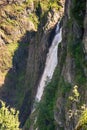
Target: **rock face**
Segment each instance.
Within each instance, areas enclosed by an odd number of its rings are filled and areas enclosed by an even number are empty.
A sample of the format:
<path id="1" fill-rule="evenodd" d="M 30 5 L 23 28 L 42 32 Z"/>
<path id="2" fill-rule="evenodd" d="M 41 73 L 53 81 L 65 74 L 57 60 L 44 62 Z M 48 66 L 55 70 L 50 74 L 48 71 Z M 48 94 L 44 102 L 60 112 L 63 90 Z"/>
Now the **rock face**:
<path id="1" fill-rule="evenodd" d="M 87 36 L 86 33 L 87 29 L 86 24 L 87 24 L 86 17 L 86 3 L 87 1 L 85 0 L 78 1 L 66 0 L 65 4 L 65 8 L 63 20 L 63 24 L 62 41 L 58 49 L 58 60 L 59 62 L 56 70 L 55 71 L 52 81 L 47 86 L 44 93 L 42 101 L 41 101 L 39 110 L 37 110 L 37 119 L 35 127 L 39 130 L 49 130 L 53 129 L 58 130 L 81 130 L 85 129 L 84 127 L 85 123 L 80 125 L 79 126 L 80 122 L 79 122 L 82 112 L 86 110 L 87 104 L 86 96 L 87 92 L 86 88 L 87 86 L 87 60 L 86 47 L 87 43 L 86 40 Z"/>
<path id="2" fill-rule="evenodd" d="M 64 89 L 67 89 L 69 83 L 71 87 L 71 89 L 63 92 L 59 92 L 60 90 L 60 82 L 59 80 L 58 86 L 57 99 L 56 104 L 56 108 L 54 116 L 57 123 L 57 130 L 63 129 L 64 130 L 75 130 L 75 128 L 79 120 L 80 112 L 78 117 L 78 111 L 80 111 L 79 104 L 81 102 L 80 107 L 82 103 L 87 105 L 87 100 L 85 99 L 86 91 L 87 81 L 86 68 L 87 68 L 85 64 L 82 61 L 87 62 L 86 55 L 86 50 L 87 40 L 86 42 L 87 37 L 86 33 L 87 29 L 86 24 L 87 26 L 86 6 L 85 6 L 87 1 L 84 0 L 77 3 L 70 0 L 66 0 L 65 7 L 65 12 L 63 22 L 63 38 L 60 49 L 58 50 L 60 51 L 59 58 L 59 63 L 58 68 L 60 68 L 61 63 L 61 59 L 63 55 L 66 55 L 64 59 L 62 68 L 61 69 L 61 74 L 60 74 L 63 78 L 64 82 L 68 83 L 64 87 L 67 87 Z M 80 96 L 79 103 L 72 101 L 70 103 L 69 96 L 70 96 L 73 89 L 74 85 L 78 85 L 79 88 L 78 89 L 80 93 Z M 70 118 L 69 113 L 70 112 L 72 116 Z M 79 130 L 82 130 L 82 128 L 79 128 Z M 84 48 L 83 46 L 84 43 Z M 62 84 L 61 87 L 62 89 Z M 84 2 L 84 4 L 82 3 Z M 60 79 L 61 81 L 61 78 Z"/>
<path id="3" fill-rule="evenodd" d="M 57 12 L 55 11 L 57 10 L 52 10 L 49 12 L 48 13 L 46 21 L 46 24 L 44 26 L 40 26 L 40 28 L 36 34 L 34 39 L 33 37 L 31 44 L 29 46 L 29 52 L 27 66 L 25 82 L 25 87 L 29 86 L 28 87 L 27 89 L 26 87 L 26 91 L 24 101 L 20 111 L 20 121 L 22 122 L 22 126 L 23 125 L 25 121 L 31 112 L 32 106 L 33 104 L 32 99 L 34 102 L 35 98 L 36 92 L 38 84 L 44 69 L 46 58 L 48 51 L 49 48 L 52 42 L 53 38 L 55 34 L 55 27 L 58 21 L 61 17 L 63 13 L 63 9 L 61 7 L 61 11 Z M 29 100 L 29 101 L 26 100 L 30 99 Z"/>
<path id="4" fill-rule="evenodd" d="M 22 86 L 20 85 L 21 83 L 23 84 L 26 71 L 26 67 L 28 55 L 28 47 L 30 40 L 30 39 L 34 34 L 36 30 L 35 24 L 34 24 L 32 20 L 30 20 L 30 14 L 28 14 L 34 12 L 34 4 L 27 3 L 26 1 L 4 1 L 0 3 L 0 89 L 0 98 L 5 101 L 9 104 L 13 106 L 18 103 L 17 102 L 15 102 L 19 100 L 17 96 L 19 92 L 18 91 L 16 88 L 19 88 L 16 86 Z M 31 11 L 32 12 L 28 12 L 28 7 Z M 17 105 L 18 107 L 21 105 Z M 20 79 L 18 78 L 19 76 L 20 78 Z M 21 94 L 23 94 L 22 91 Z M 19 102 L 18 104 L 20 104 Z"/>
<path id="5" fill-rule="evenodd" d="M 87 84 L 87 0 L 83 0 L 77 1 L 73 0 L 66 0 L 65 5 L 64 16 L 63 14 L 64 0 L 59 0 L 52 3 L 46 3 L 49 1 L 32 1 L 32 2 L 25 0 L 4 0 L 0 2 L 0 99 L 4 100 L 7 104 L 20 110 L 19 118 L 21 122 L 20 127 L 23 127 L 25 123 L 24 129 L 29 130 L 29 123 L 28 119 L 31 112 L 37 89 L 37 87 L 44 69 L 47 53 L 50 46 L 52 42 L 55 32 L 56 25 L 59 20 L 63 15 L 62 22 L 63 29 L 62 34 L 62 41 L 59 45 L 58 52 L 58 65 L 56 69 L 52 80 L 50 84 L 48 84 L 47 88 L 44 93 L 43 98 L 41 102 L 41 108 L 39 108 L 38 113 L 37 126 L 38 130 L 54 130 L 52 129 L 59 130 L 78 130 L 79 126 L 78 127 L 79 122 L 79 118 L 81 115 L 81 106 L 82 108 L 84 103 L 87 107 L 87 92 L 86 88 Z M 30 129 L 34 130 L 32 123 Z M 83 130 L 83 128 L 79 129 L 79 130 Z"/>
<path id="6" fill-rule="evenodd" d="M 21 126 L 23 126 L 31 111 L 32 106 L 36 92 L 37 88 L 37 84 L 38 84 L 44 69 L 45 62 L 48 50 L 52 42 L 53 38 L 55 34 L 55 28 L 58 21 L 61 17 L 62 17 L 63 13 L 64 0 L 59 1 L 61 2 L 53 1 L 55 2 L 45 1 L 32 1 L 22 0 L 3 0 L 5 1 L 0 1 L 0 51 L 0 81 L 0 99 L 4 100 L 9 105 L 18 109 L 20 109 L 20 116 Z M 47 3 L 50 2 L 49 4 Z"/>
<path id="7" fill-rule="evenodd" d="M 13 2 L 12 5 L 8 4 L 4 6 L 1 6 L 0 12 L 1 10 L 0 17 L 1 18 L 0 25 L 0 45 L 6 44 L 9 43 L 16 42 L 25 34 L 26 30 L 28 31 L 33 30 L 35 29 L 33 24 L 29 19 L 28 21 L 29 15 L 27 11 L 27 7 L 26 3 L 24 8 L 23 6 L 25 5 L 17 5 L 19 4 L 15 5 Z"/>

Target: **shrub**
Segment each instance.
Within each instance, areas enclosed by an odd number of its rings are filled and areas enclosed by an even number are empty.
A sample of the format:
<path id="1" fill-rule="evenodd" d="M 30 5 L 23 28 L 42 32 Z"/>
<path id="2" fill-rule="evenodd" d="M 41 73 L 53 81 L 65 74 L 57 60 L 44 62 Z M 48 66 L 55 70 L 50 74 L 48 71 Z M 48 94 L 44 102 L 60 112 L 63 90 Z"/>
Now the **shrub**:
<path id="1" fill-rule="evenodd" d="M 75 130 L 83 130 L 81 129 L 86 130 L 87 130 L 87 107 L 82 113 L 80 117 L 77 125 Z"/>
<path id="2" fill-rule="evenodd" d="M 6 107 L 5 103 L 2 101 L 0 101 L 0 130 L 19 130 L 19 123 L 20 125 L 18 118 L 18 111 L 16 111 L 16 110 L 12 108 Z"/>

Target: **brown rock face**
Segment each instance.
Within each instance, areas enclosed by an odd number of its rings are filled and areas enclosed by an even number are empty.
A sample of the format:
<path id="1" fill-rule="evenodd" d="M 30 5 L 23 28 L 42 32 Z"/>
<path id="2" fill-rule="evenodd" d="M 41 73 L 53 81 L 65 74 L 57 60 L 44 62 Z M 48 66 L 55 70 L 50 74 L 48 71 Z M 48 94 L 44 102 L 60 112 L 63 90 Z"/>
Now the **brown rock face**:
<path id="1" fill-rule="evenodd" d="M 33 11 L 34 13 L 34 3 L 32 2 L 28 4 L 25 0 L 2 0 L 4 1 L 0 1 L 0 46 L 5 44 L 14 43 L 18 42 L 26 33 L 26 31 L 36 30 L 35 29 L 35 28 L 34 24 L 32 20 L 30 20 L 30 15 Z"/>

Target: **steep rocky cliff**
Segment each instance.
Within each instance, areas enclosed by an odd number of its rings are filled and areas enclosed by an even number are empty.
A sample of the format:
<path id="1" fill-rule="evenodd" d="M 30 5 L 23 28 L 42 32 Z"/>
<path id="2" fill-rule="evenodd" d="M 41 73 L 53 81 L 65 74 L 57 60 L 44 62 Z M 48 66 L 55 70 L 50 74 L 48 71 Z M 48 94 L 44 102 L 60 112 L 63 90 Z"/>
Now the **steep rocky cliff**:
<path id="1" fill-rule="evenodd" d="M 37 85 L 41 77 L 44 67 L 47 53 L 50 46 L 55 33 L 54 33 L 56 25 L 59 19 L 62 17 L 63 11 L 64 0 L 59 1 L 42 1 L 36 0 L 38 1 L 22 0 L 24 1 L 18 0 L 20 1 L 14 0 L 3 0 L 5 1 L 0 1 L 0 12 L 1 10 L 0 17 L 0 69 L 0 88 L 1 86 L 0 93 L 0 99 L 1 99 L 6 102 L 10 106 L 20 110 L 20 116 L 21 126 L 23 126 L 25 122 L 31 111 L 32 106 L 35 96 L 37 88 Z"/>
<path id="2" fill-rule="evenodd" d="M 38 30 L 35 36 L 35 38 L 33 38 L 31 43 L 29 47 L 29 52 L 27 65 L 25 85 L 26 91 L 25 96 L 22 107 L 21 106 L 20 115 L 20 119 L 23 124 L 24 124 L 25 120 L 25 118 L 26 120 L 31 112 L 31 108 L 32 110 L 33 102 L 31 102 L 35 100 L 35 97 L 37 89 L 39 82 L 40 79 L 44 69 L 47 53 L 50 46 L 52 42 L 53 38 L 55 34 L 55 28 L 58 21 L 62 16 L 63 14 L 63 6 L 64 1 L 60 1 L 61 5 L 59 10 L 52 9 L 45 13 L 48 13 L 44 15 L 40 22 L 40 25 Z M 42 12 L 39 12 L 39 13 L 40 14 Z M 41 10 L 37 10 L 39 11 Z M 43 21 L 44 19 L 44 23 Z"/>
<path id="3" fill-rule="evenodd" d="M 24 85 L 25 79 L 26 69 L 28 54 L 28 48 L 30 41 L 31 37 L 33 37 L 34 36 L 37 29 L 38 21 L 38 19 L 36 15 L 35 14 L 35 8 L 36 8 L 33 2 L 23 1 L 4 1 L 0 3 L 0 44 L 0 87 L 1 85 L 0 94 L 0 98 L 5 101 L 12 106 L 15 107 L 19 108 L 22 103 L 24 92 Z M 21 90 L 21 94 L 20 92 Z"/>
<path id="4" fill-rule="evenodd" d="M 65 10 L 63 19 L 62 40 L 61 44 L 59 44 L 58 53 L 58 60 L 59 62 L 54 74 L 52 81 L 46 87 L 44 93 L 43 98 L 39 106 L 39 110 L 38 115 L 36 126 L 40 130 L 40 129 L 44 130 L 48 129 L 51 130 L 55 129 L 60 130 L 86 130 L 87 128 L 86 124 L 87 120 L 86 121 L 87 118 L 84 119 L 84 117 L 87 117 L 86 111 L 87 99 L 87 65 L 86 50 L 87 40 L 86 42 L 87 37 L 86 33 L 87 29 L 86 27 L 87 23 L 87 16 L 86 10 L 87 12 L 87 6 L 86 8 L 87 1 L 85 0 L 84 1 L 66 0 L 65 5 Z"/>
<path id="5" fill-rule="evenodd" d="M 24 130 L 35 130 L 36 128 L 39 130 L 87 130 L 87 108 L 86 110 L 87 104 L 87 0 L 82 0 L 78 1 L 74 0 L 66 0 L 65 3 L 64 16 L 63 14 L 64 0 L 57 0 L 53 1 L 47 0 L 49 1 L 43 0 L 44 1 L 34 0 L 4 0 L 0 2 L 0 62 L 0 98 L 12 107 L 14 107 L 20 111 L 19 117 L 20 121 L 20 127 L 24 126 Z M 43 73 L 44 68 L 47 55 L 49 48 L 50 47 L 55 34 L 55 30 L 57 23 L 62 17 L 61 26 L 62 24 L 62 41 L 59 45 L 58 50 L 58 64 L 56 68 L 51 82 L 46 85 L 43 96 L 41 102 L 37 104 L 37 108 L 35 113 L 31 114 L 31 112 L 37 89 L 40 80 Z"/>
<path id="6" fill-rule="evenodd" d="M 62 68 L 61 69 L 61 78 L 59 79 L 58 88 L 56 107 L 57 110 L 55 110 L 55 118 L 57 122 L 57 128 L 58 130 L 62 129 L 67 130 L 75 130 L 80 118 L 81 114 L 81 107 L 83 104 L 87 105 L 86 94 L 87 96 L 87 68 L 86 49 L 86 43 L 87 45 L 86 38 L 86 30 L 87 32 L 86 25 L 87 24 L 86 17 L 86 12 L 87 8 L 86 6 L 87 0 L 75 2 L 77 1 L 66 0 L 65 8 L 65 12 L 63 26 L 63 39 L 61 45 L 61 46 L 59 49 L 60 53 L 59 54 L 59 59 L 61 64 L 61 50 L 64 54 L 64 50 L 66 55 L 64 59 Z M 77 102 L 76 100 L 70 98 L 72 94 L 74 99 L 76 89 L 78 94 L 79 92 L 79 96 L 76 96 L 79 98 Z M 87 129 L 87 127 L 85 128 L 83 128 L 85 124 L 83 122 L 83 126 L 82 126 L 77 130 Z M 63 89 L 61 93 L 60 91 L 60 86 L 62 90 Z M 60 67 L 60 65 L 59 63 L 58 67 Z M 69 88 L 68 86 L 69 83 Z"/>

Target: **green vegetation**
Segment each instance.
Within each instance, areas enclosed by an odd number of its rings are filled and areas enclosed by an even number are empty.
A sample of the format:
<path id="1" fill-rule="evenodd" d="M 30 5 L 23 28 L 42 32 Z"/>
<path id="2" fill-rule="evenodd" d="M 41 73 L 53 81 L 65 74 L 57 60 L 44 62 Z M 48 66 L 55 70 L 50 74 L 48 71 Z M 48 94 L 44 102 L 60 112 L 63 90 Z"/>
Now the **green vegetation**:
<path id="1" fill-rule="evenodd" d="M 16 79 L 17 84 L 16 85 L 17 90 L 16 95 L 16 99 L 17 103 L 16 101 L 16 107 L 19 108 L 20 108 L 20 107 L 22 104 L 24 99 L 25 93 L 24 83 L 25 79 L 25 70 L 21 70 Z M 14 78 L 14 77 L 13 76 L 13 78 Z"/>
<path id="2" fill-rule="evenodd" d="M 73 0 L 73 8 L 71 10 L 71 16 L 76 20 L 80 27 L 83 27 L 84 13 L 85 13 L 86 5 L 86 0 L 81 0 L 79 1 Z"/>
<path id="3" fill-rule="evenodd" d="M 5 86 L 6 90 L 6 93 L 12 91 L 12 92 L 15 91 L 15 99 L 14 99 L 16 102 L 15 107 L 19 109 L 23 101 L 24 97 L 25 87 L 24 89 L 25 74 L 25 70 L 26 72 L 24 65 L 25 65 L 27 54 L 26 56 L 27 50 L 27 46 L 28 48 L 29 43 L 12 43 L 8 44 L 5 44 L 7 45 L 3 47 L 5 48 L 2 48 L 0 55 L 0 67 L 1 73 L 0 73 L 1 75 L 0 76 L 4 78 L 4 81 L 5 83 L 5 78 L 3 77 L 6 77 L 8 80 L 8 82 L 5 84 L 6 88 Z M 20 69 L 16 70 L 16 63 L 19 68 Z M 9 81 L 11 81 L 12 82 L 11 85 Z M 26 49 L 26 54 L 25 52 Z M 23 58 L 24 56 L 24 60 Z M 10 73 L 9 71 L 10 69 Z"/>
<path id="4" fill-rule="evenodd" d="M 17 43 L 9 43 L 11 44 L 7 44 L 7 47 L 6 45 L 8 52 L 9 53 L 11 53 L 9 54 L 13 56 L 15 52 L 18 48 L 19 44 Z"/>
<path id="5" fill-rule="evenodd" d="M 20 108 L 21 104 L 22 104 L 25 92 L 24 84 L 25 80 L 25 65 L 27 54 L 24 53 L 27 53 L 27 48 L 29 44 L 19 43 L 18 42 L 24 35 L 25 37 L 27 22 L 31 21 L 34 25 L 36 30 L 38 29 L 39 22 L 41 22 L 38 15 L 37 15 L 36 11 L 40 3 L 41 11 L 43 12 L 39 12 L 39 14 L 41 17 L 42 23 L 46 23 L 47 19 L 47 15 L 49 10 L 54 8 L 59 9 L 58 2 L 60 0 L 42 0 L 44 1 L 36 0 L 25 0 L 27 1 L 20 4 L 13 2 L 11 5 L 9 4 L 3 7 L 3 10 L 0 15 L 1 22 L 0 27 L 0 34 L 3 36 L 3 40 L 7 43 L 5 47 L 0 51 L 0 62 L 1 78 L 3 74 L 3 76 L 5 80 L 4 81 L 9 83 L 5 84 L 7 93 L 8 91 L 9 93 L 11 88 L 13 91 L 15 87 L 15 99 L 16 105 L 14 105 L 18 108 Z M 9 82 L 12 81 L 12 83 Z M 32 3 L 33 1 L 33 5 Z M 24 24 L 25 22 L 25 26 Z M 21 94 L 20 92 L 21 90 Z"/>
<path id="6" fill-rule="evenodd" d="M 79 86 L 75 85 L 72 92 L 72 96 L 69 96 L 69 100 L 77 102 L 79 101 L 79 95 L 80 95 L 77 89 L 79 88 L 77 87 Z"/>
<path id="7" fill-rule="evenodd" d="M 0 101 L 1 106 L 0 107 L 0 130 L 19 130 L 19 123 L 20 125 L 18 118 L 18 114 L 19 112 L 12 108 L 6 107 L 5 103 L 2 101 Z"/>
<path id="8" fill-rule="evenodd" d="M 76 68 L 76 81 L 80 86 L 80 84 L 84 84 L 86 82 L 86 78 L 84 72 L 84 64 L 85 66 L 84 61 L 84 55 L 83 50 L 82 43 L 77 43 L 77 44 L 73 46 L 72 51 L 73 49 L 72 54 L 75 60 Z"/>
<path id="9" fill-rule="evenodd" d="M 75 130 L 87 130 L 87 107 L 82 113 L 80 117 L 77 125 Z"/>
<path id="10" fill-rule="evenodd" d="M 9 81 L 6 85 L 7 92 L 11 91 L 15 91 L 15 99 L 14 99 L 16 102 L 15 107 L 19 109 L 23 102 L 25 91 L 24 82 L 25 82 L 26 66 L 27 61 L 26 61 L 28 54 L 28 47 L 29 43 L 25 42 L 25 43 L 23 42 L 21 43 L 13 43 L 7 44 L 7 50 L 9 51 L 7 51 L 11 56 L 10 61 L 11 59 L 11 66 L 12 64 L 11 68 L 12 66 L 11 70 L 12 68 L 11 72 L 8 72 L 6 76 L 7 76 L 8 79 L 12 81 L 12 83 L 11 85 Z"/>
<path id="11" fill-rule="evenodd" d="M 31 119 L 28 118 L 24 126 L 24 130 L 28 130 L 30 127 L 31 123 Z M 33 124 L 33 123 L 32 122 L 32 124 Z"/>
<path id="12" fill-rule="evenodd" d="M 34 25 L 36 30 L 38 29 L 39 22 L 38 17 L 35 13 L 33 13 L 29 15 L 29 20 L 33 22 Z"/>
<path id="13" fill-rule="evenodd" d="M 66 95 L 65 99 L 66 101 L 68 97 L 67 94 L 68 92 L 68 95 L 71 89 L 71 85 L 70 84 L 65 82 L 63 77 L 61 76 L 60 78 L 61 72 L 62 66 L 63 66 L 65 62 L 66 53 L 66 49 L 65 52 L 65 56 L 63 53 L 61 59 L 61 60 L 59 64 L 60 70 L 56 70 L 56 76 L 55 74 L 52 80 L 46 87 L 44 93 L 44 95 L 41 102 L 39 106 L 37 122 L 36 127 L 37 127 L 42 130 L 51 130 L 55 129 L 56 126 L 54 118 L 54 108 L 56 100 L 56 98 L 61 97 L 64 95 Z M 68 42 L 67 46 L 68 52 L 74 61 L 75 65 L 75 77 L 74 81 L 80 86 L 86 83 L 86 78 L 84 72 L 84 65 L 85 67 L 84 60 L 83 44 L 82 41 L 82 34 L 78 37 L 76 34 L 72 34 L 72 30 L 74 25 L 73 26 L 74 22 L 76 24 L 76 28 L 75 29 L 81 28 L 82 30 L 83 26 L 83 22 L 85 9 L 85 1 L 78 1 L 78 2 L 75 0 L 73 2 L 73 6 L 71 9 L 71 17 L 67 23 L 67 25 L 71 32 L 67 34 L 67 42 Z M 72 113 L 76 114 L 77 117 L 80 116 L 82 117 L 81 114 L 83 110 L 81 108 L 82 106 L 80 100 L 79 101 L 80 95 L 78 91 L 78 87 L 76 86 L 74 86 L 72 94 L 69 98 L 71 104 L 67 104 L 66 102 L 66 106 L 63 107 L 70 107 L 74 104 L 71 103 L 73 103 L 77 104 L 77 110 L 73 112 L 74 111 L 70 109 L 69 114 L 73 115 L 72 114 Z M 85 115 L 86 117 L 86 111 L 85 109 L 82 115 Z M 87 122 L 87 117 L 83 119 L 86 120 L 86 123 L 84 123 L 86 126 Z M 46 6 L 44 7 L 44 10 L 46 10 Z M 87 126 L 86 129 L 84 130 L 87 130 Z M 82 120 L 82 118 L 79 119 Z M 61 50 L 61 45 L 60 48 Z M 78 114 L 77 112 L 78 109 Z M 76 33 L 78 33 L 77 31 Z M 83 32 L 79 32 L 81 33 Z M 83 128 L 85 128 L 84 126 Z"/>
<path id="14" fill-rule="evenodd" d="M 81 40 L 76 41 L 78 40 L 75 41 L 75 39 L 74 34 L 72 37 L 72 34 L 69 34 L 68 37 L 68 53 L 70 53 L 71 57 L 74 58 L 75 66 L 75 82 L 79 84 L 79 85 L 83 84 L 81 85 L 85 84 L 86 80 L 86 78 L 84 72 L 84 66 L 86 65 L 85 62 L 84 58 L 85 60 L 85 58 L 83 50 L 83 42 L 82 44 Z"/>
<path id="15" fill-rule="evenodd" d="M 63 95 L 69 91 L 70 91 L 71 86 L 67 83 L 64 81 L 62 77 L 60 79 L 59 74 L 59 69 L 58 71 L 56 68 L 55 73 L 51 82 L 47 84 L 47 85 L 44 91 L 44 95 L 42 99 L 42 100 L 39 105 L 39 109 L 37 121 L 37 127 L 42 130 L 52 130 L 56 128 L 56 124 L 54 118 L 54 108 L 56 103 L 56 99 L 59 98 L 57 97 Z"/>
<path id="16" fill-rule="evenodd" d="M 42 0 L 44 1 L 36 0 L 38 1 L 34 1 L 35 9 L 35 11 L 31 14 L 29 16 L 30 20 L 34 23 L 36 29 L 37 29 L 40 22 L 43 21 L 41 22 L 45 23 L 47 16 L 47 15 L 49 11 L 54 9 L 58 11 L 58 10 L 62 7 L 58 4 L 59 0 L 50 0 L 46 1 L 48 0 Z M 29 4 L 30 2 L 30 0 L 29 0 Z"/>
<path id="17" fill-rule="evenodd" d="M 75 128 L 75 130 L 87 130 L 87 109 L 85 104 L 81 105 L 81 101 L 80 100 L 81 96 L 79 92 L 78 91 L 78 87 L 79 86 L 75 85 L 72 90 L 72 92 L 68 99 L 68 103 L 70 103 L 68 107 L 70 108 L 68 112 L 69 117 L 69 121 L 72 120 L 73 117 L 78 119 L 78 122 Z M 76 109 L 73 109 L 72 105 L 73 107 L 76 103 Z"/>
<path id="18" fill-rule="evenodd" d="M 50 10 L 48 9 L 53 9 L 53 8 L 57 10 L 58 10 L 62 7 L 58 5 L 58 2 L 61 0 L 47 0 L 49 1 L 44 0 L 40 2 L 41 4 L 42 9 L 45 11 Z"/>
<path id="19" fill-rule="evenodd" d="M 75 82 L 79 84 L 79 85 L 84 84 L 85 84 L 86 80 L 86 78 L 84 72 L 84 67 L 86 64 L 85 63 L 85 59 L 84 61 L 85 58 L 83 50 L 83 42 L 82 44 L 81 40 L 82 39 L 78 40 L 79 39 L 75 40 L 75 36 L 71 34 L 68 34 L 68 52 L 74 60 L 75 64 Z"/>
<path id="20" fill-rule="evenodd" d="M 80 101 L 80 93 L 78 91 L 78 87 L 79 86 L 75 85 L 70 93 L 69 97 L 68 97 L 66 105 L 69 110 L 68 113 L 69 111 L 69 117 L 70 119 L 73 115 L 74 113 L 75 117 L 76 115 L 77 117 L 79 112 L 79 115 L 81 113 L 80 110 L 81 106 Z M 73 104 L 77 104 L 76 105 L 77 109 L 76 109 L 74 110 L 72 109 L 73 107 L 72 108 Z M 78 108 L 78 112 L 78 113 L 77 112 L 77 110 Z M 73 111 L 74 111 L 75 112 L 73 112 Z"/>
<path id="21" fill-rule="evenodd" d="M 68 93 L 70 91 L 71 87 L 71 85 L 69 83 L 65 82 L 63 77 L 61 76 L 60 76 L 62 68 L 65 62 L 66 54 L 65 48 L 61 56 L 60 67 L 60 69 L 57 69 L 56 67 L 52 81 L 50 83 L 46 83 L 46 87 L 45 88 L 43 97 L 37 109 L 38 113 L 37 121 L 35 127 L 37 127 L 41 130 L 52 130 L 56 128 L 56 124 L 54 118 L 54 109 L 57 109 L 55 108 L 56 100 L 59 96 L 65 95 L 65 93 Z M 61 50 L 61 45 L 60 48 Z"/>
<path id="22" fill-rule="evenodd" d="M 29 4 L 35 0 L 27 0 L 26 0 L 26 4 Z M 37 1 L 39 0 L 36 0 Z"/>
<path id="23" fill-rule="evenodd" d="M 2 73 L 7 73 L 10 67 L 11 69 L 12 65 L 12 59 L 14 54 L 18 47 L 18 43 L 10 43 L 12 44 L 8 44 L 3 48 L 2 48 L 1 52 L 3 53 L 0 53 L 0 69 Z M 3 50 L 4 50 L 4 51 L 3 52 Z"/>
<path id="24" fill-rule="evenodd" d="M 61 53 L 61 61 L 59 61 L 59 69 L 56 69 L 52 80 L 49 84 L 48 82 L 44 91 L 44 95 L 42 100 L 38 106 L 37 110 L 38 114 L 37 121 L 35 127 L 37 127 L 41 130 L 53 130 L 56 128 L 56 124 L 54 118 L 54 112 L 56 101 L 56 100 L 60 95 L 60 97 L 64 96 L 68 93 L 69 93 L 71 89 L 71 85 L 65 81 L 63 76 L 61 76 L 61 72 L 62 68 L 65 63 L 66 56 L 66 52 L 67 50 L 62 50 L 65 51 Z M 72 31 L 67 36 L 67 40 L 68 44 L 67 44 L 68 52 L 74 60 L 75 64 L 75 82 L 80 85 L 84 84 L 86 82 L 86 78 L 84 72 L 84 56 L 82 43 L 80 37 L 79 41 L 73 33 L 72 35 Z M 10 75 L 11 79 L 13 78 L 16 81 L 14 86 L 10 86 L 8 89 L 15 86 L 17 92 L 16 93 L 16 105 L 19 109 L 23 101 L 25 92 L 24 84 L 25 78 L 25 63 L 22 64 L 21 60 L 25 59 L 26 61 L 26 57 L 24 51 L 27 49 L 23 49 L 29 46 L 27 45 L 29 44 L 23 44 L 21 49 L 16 56 L 16 62 L 18 69 L 16 73 L 13 74 L 15 75 Z M 47 13 L 52 9 L 58 10 L 62 7 L 58 5 L 59 0 L 43 0 L 41 1 L 37 0 L 36 3 L 34 2 L 35 10 L 25 19 L 32 21 L 34 24 L 36 29 L 38 29 L 39 22 L 41 22 L 39 18 L 44 22 L 47 17 Z M 0 110 L 0 126 L 1 130 L 19 130 L 18 112 L 17 112 L 13 109 L 8 109 L 3 102 L 1 102 L 2 106 Z M 75 21 L 78 25 L 79 27 L 83 28 L 83 21 L 84 17 L 83 15 L 85 4 L 82 0 L 80 1 L 73 0 L 73 7 L 71 10 L 71 19 L 67 22 L 67 26 L 72 30 L 73 23 L 75 19 Z M 9 6 L 8 5 L 8 9 L 11 13 L 11 9 L 13 12 L 14 16 L 17 15 L 17 16 L 16 20 L 15 18 L 11 19 L 10 17 L 6 18 L 6 21 L 1 24 L 2 29 L 4 25 L 10 25 L 9 28 L 12 27 L 10 26 L 15 27 L 15 24 L 19 26 L 21 22 L 22 24 L 21 17 L 23 12 L 29 5 L 32 1 L 33 0 L 27 0 L 26 2 L 19 6 L 20 5 L 14 4 L 11 6 L 15 8 L 14 12 L 11 7 Z M 3 60 L 1 67 L 2 73 L 7 72 L 12 66 L 12 60 L 18 48 L 18 43 L 13 43 L 6 45 L 5 50 L 0 61 L 0 63 L 3 58 Z M 79 107 L 79 112 L 82 113 L 81 116 L 79 119 L 78 125 L 77 126 L 82 128 L 85 130 L 87 130 L 87 125 L 86 127 L 87 121 L 87 110 L 84 110 L 83 113 Z M 69 98 L 70 102 L 78 103 L 80 94 L 79 94 L 77 85 L 73 89 L 72 94 Z M 29 128 L 31 123 L 29 119 L 28 119 L 25 125 L 28 130 Z M 71 113 L 68 114 L 71 114 L 73 110 L 70 110 Z M 39 13 L 37 15 L 37 13 L 39 9 Z M 60 46 L 59 45 L 61 51 L 61 44 Z M 20 66 L 23 65 L 23 67 Z M 3 32 L 4 34 L 4 29 Z"/>
<path id="25" fill-rule="evenodd" d="M 74 60 L 75 64 L 75 81 L 78 85 L 82 85 L 86 83 L 86 78 L 84 72 L 84 67 L 86 66 L 84 53 L 83 49 L 82 36 L 83 38 L 82 34 L 83 35 L 81 30 L 83 29 L 84 14 L 85 12 L 86 1 L 84 0 L 79 1 L 73 0 L 73 3 L 71 8 L 70 9 L 70 18 L 67 22 L 66 28 L 67 27 L 68 27 L 70 31 L 68 32 L 67 37 L 68 45 L 67 43 L 68 52 Z M 73 27 L 74 31 L 76 28 L 76 33 L 75 31 L 72 35 L 72 28 L 74 25 L 74 29 Z M 79 32 L 77 31 L 78 29 L 79 31 Z"/>
<path id="26" fill-rule="evenodd" d="M 54 80 L 46 86 L 46 88 L 44 92 L 44 96 L 43 99 L 39 105 L 39 111 L 38 115 L 37 126 L 39 126 L 39 129 L 46 130 L 51 130 L 55 129 L 54 117 L 53 106 L 54 108 L 55 98 L 55 94 L 57 87 L 57 83 L 58 85 L 57 80 L 56 78 L 54 82 Z M 54 77 L 57 78 L 57 76 Z"/>

